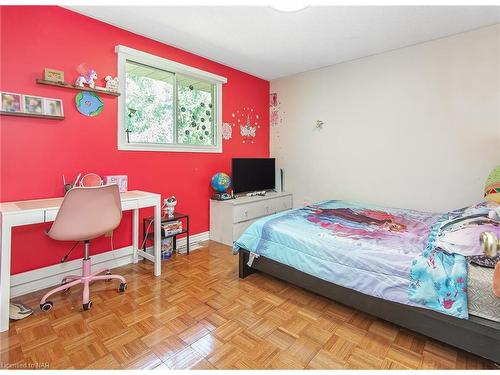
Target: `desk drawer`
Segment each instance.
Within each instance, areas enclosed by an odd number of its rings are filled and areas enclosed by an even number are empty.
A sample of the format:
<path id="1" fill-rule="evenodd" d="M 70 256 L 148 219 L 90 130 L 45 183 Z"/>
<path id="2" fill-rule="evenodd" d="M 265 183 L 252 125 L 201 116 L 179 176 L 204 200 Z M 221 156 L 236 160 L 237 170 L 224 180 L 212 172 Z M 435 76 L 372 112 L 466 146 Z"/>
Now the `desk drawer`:
<path id="1" fill-rule="evenodd" d="M 57 209 L 53 209 L 47 210 L 45 212 L 45 222 L 52 222 L 54 221 L 57 214 L 59 210 L 58 207 Z"/>
<path id="2" fill-rule="evenodd" d="M 132 199 L 134 200 L 121 201 L 122 211 L 126 211 L 136 209 L 139 207 L 138 202 L 136 199 Z"/>
<path id="3" fill-rule="evenodd" d="M 30 224 L 43 223 L 44 221 L 44 211 L 32 211 L 30 212 L 20 212 L 12 214 L 6 215 L 2 215 L 2 219 L 9 223 L 9 225 L 13 226 L 30 225 Z"/>

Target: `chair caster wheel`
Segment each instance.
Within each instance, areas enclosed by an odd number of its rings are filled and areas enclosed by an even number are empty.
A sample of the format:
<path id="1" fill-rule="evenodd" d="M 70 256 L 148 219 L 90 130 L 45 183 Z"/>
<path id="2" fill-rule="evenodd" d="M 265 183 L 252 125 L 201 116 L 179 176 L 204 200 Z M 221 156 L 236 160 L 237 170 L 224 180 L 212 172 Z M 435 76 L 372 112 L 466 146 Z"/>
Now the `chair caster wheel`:
<path id="1" fill-rule="evenodd" d="M 44 302 L 46 303 L 40 304 L 40 309 L 43 311 L 48 311 L 52 309 L 53 305 L 54 304 L 50 301 L 48 301 Z"/>
<path id="2" fill-rule="evenodd" d="M 119 288 L 119 292 L 125 292 L 127 289 L 127 284 L 125 283 L 120 283 Z"/>
<path id="3" fill-rule="evenodd" d="M 112 272 L 108 271 L 104 274 L 107 276 L 111 275 L 111 273 Z M 108 282 L 113 281 L 111 280 L 113 279 L 109 278 L 104 281 Z"/>
<path id="4" fill-rule="evenodd" d="M 90 310 L 92 306 L 92 301 L 87 302 L 89 303 L 83 304 L 83 310 Z"/>

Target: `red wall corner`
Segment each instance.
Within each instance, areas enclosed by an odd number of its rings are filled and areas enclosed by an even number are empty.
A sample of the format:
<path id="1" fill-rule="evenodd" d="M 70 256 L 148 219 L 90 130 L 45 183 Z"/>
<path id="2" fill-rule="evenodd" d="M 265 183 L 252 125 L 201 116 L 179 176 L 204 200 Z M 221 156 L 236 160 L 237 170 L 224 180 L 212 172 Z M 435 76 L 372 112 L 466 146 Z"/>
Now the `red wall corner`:
<path id="1" fill-rule="evenodd" d="M 62 8 L 53 6 L 0 6 L 1 32 L 0 90 L 63 99 L 65 119 L 61 121 L 0 116 L 0 202 L 62 196 L 62 174 L 71 179 L 79 173 L 128 174 L 130 190 L 143 190 L 161 193 L 163 197 L 174 195 L 178 198 L 177 210 L 191 215 L 191 233 L 195 234 L 207 231 L 209 226 L 209 178 L 218 171 L 230 172 L 230 162 L 232 157 L 269 157 L 269 82 L 198 56 L 109 25 Z M 114 48 L 118 43 L 227 77 L 228 83 L 223 86 L 223 122 L 232 122 L 232 114 L 245 107 L 252 108 L 259 117 L 259 127 L 254 143 L 243 142 L 237 126 L 233 128 L 233 139 L 223 141 L 223 154 L 117 151 L 117 97 L 102 95 L 105 109 L 98 117 L 88 118 L 78 113 L 74 105 L 75 91 L 35 84 L 35 78 L 41 78 L 44 67 L 64 70 L 66 81 L 72 82 L 77 76 L 76 66 L 84 62 L 99 72 L 99 78 L 117 74 L 117 59 Z M 48 225 L 41 224 L 15 228 L 12 241 L 12 273 L 14 274 L 57 263 L 72 244 L 53 241 L 43 234 Z M 131 244 L 131 217 L 127 213 L 114 235 L 115 249 Z M 110 249 L 109 239 L 101 238 L 92 242 L 92 254 Z M 81 258 L 82 252 L 80 247 L 73 252 L 71 259 Z M 151 211 L 143 210 L 142 215 L 150 215 Z"/>

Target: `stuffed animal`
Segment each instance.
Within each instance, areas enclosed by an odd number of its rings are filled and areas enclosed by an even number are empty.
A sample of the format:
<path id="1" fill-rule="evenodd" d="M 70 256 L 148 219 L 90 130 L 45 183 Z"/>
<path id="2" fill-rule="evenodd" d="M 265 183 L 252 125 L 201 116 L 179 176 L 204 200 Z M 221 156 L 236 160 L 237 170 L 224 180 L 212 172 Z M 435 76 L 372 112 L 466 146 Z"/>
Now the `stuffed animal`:
<path id="1" fill-rule="evenodd" d="M 119 81 L 118 82 L 118 77 L 113 78 L 113 77 L 109 75 L 104 78 L 106 82 L 106 86 L 104 87 L 110 91 L 118 91 Z"/>

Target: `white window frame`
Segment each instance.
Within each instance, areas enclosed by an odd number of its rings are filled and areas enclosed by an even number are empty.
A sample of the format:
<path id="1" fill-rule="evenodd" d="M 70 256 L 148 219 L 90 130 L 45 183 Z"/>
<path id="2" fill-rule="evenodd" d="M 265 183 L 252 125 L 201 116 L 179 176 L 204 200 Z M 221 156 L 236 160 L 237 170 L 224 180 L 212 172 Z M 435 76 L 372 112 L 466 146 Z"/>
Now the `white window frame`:
<path id="1" fill-rule="evenodd" d="M 115 50 L 118 56 L 118 67 L 119 91 L 121 94 L 118 98 L 118 130 L 117 138 L 118 150 L 153 151 L 176 152 L 191 152 L 222 153 L 222 84 L 227 83 L 227 78 L 208 72 L 182 64 L 122 45 L 116 45 Z M 199 79 L 214 84 L 216 89 L 216 113 L 214 127 L 214 145 L 165 144 L 139 143 L 128 143 L 126 135 L 126 62 L 128 60 L 160 69 Z M 174 121 L 177 122 L 177 109 L 174 108 Z"/>

